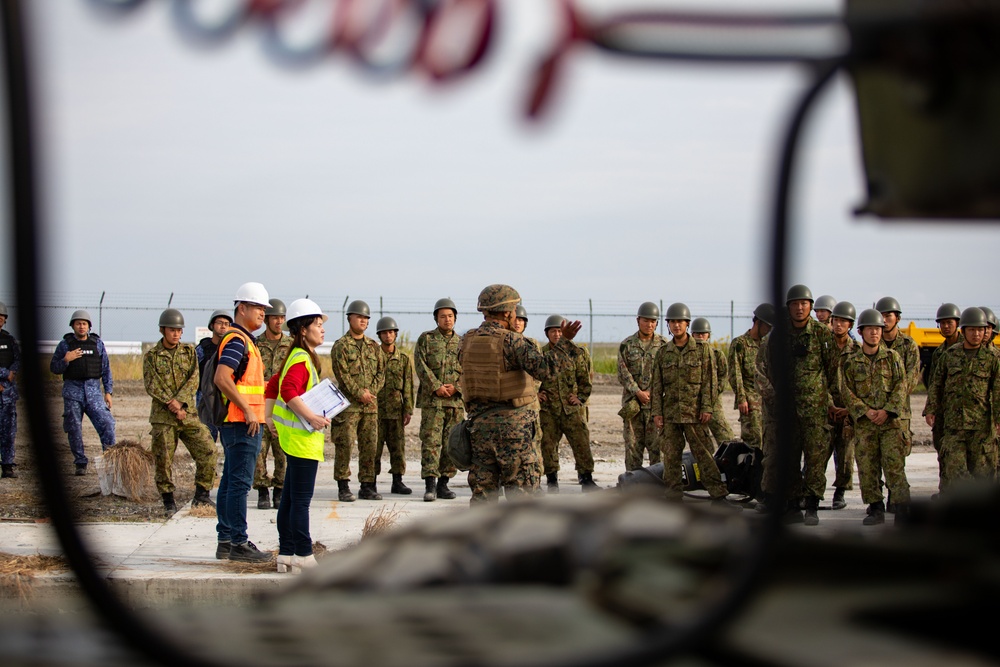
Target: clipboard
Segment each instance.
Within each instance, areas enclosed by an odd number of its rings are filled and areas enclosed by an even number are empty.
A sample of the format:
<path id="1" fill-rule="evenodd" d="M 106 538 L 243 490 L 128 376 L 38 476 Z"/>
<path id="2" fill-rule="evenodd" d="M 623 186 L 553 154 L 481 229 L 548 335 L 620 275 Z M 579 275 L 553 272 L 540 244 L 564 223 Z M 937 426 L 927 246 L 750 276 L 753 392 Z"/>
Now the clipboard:
<path id="1" fill-rule="evenodd" d="M 313 413 L 332 419 L 352 404 L 339 389 L 328 378 L 323 380 L 299 397 Z M 312 432 L 317 430 L 299 416 L 300 421 L 307 431 Z"/>

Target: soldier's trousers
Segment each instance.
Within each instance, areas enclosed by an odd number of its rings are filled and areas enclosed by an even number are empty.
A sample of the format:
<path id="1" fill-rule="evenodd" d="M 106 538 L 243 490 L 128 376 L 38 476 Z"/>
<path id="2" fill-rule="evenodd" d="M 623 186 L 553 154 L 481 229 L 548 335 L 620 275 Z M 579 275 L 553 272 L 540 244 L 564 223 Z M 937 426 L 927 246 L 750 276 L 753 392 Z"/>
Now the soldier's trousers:
<path id="1" fill-rule="evenodd" d="M 827 465 L 831 454 L 834 460 L 835 478 L 833 485 L 835 488 L 848 490 L 853 489 L 853 474 L 854 462 L 856 457 L 854 427 L 849 418 L 845 417 L 841 420 L 833 420 L 829 422 L 831 426 L 831 440 L 830 453 L 826 458 Z"/>
<path id="2" fill-rule="evenodd" d="M 17 426 L 16 400 L 5 403 L 0 403 L 0 463 L 7 465 L 13 465 L 15 462 L 15 442 Z"/>
<path id="3" fill-rule="evenodd" d="M 682 456 L 685 445 L 685 440 L 690 449 L 700 471 L 700 480 L 713 499 L 728 496 L 728 490 L 723 482 L 713 455 L 714 448 L 710 432 L 707 426 L 699 423 L 672 423 L 666 422 L 660 435 L 659 442 L 664 469 L 663 475 L 664 483 L 667 488 L 666 497 L 670 500 L 681 500 L 683 495 L 682 468 Z"/>
<path id="4" fill-rule="evenodd" d="M 945 430 L 942 438 L 939 456 L 941 471 L 940 490 L 944 492 L 956 484 L 973 477 L 981 479 L 991 479 L 995 477 L 998 456 L 995 432 L 991 427 L 980 430 L 959 429 L 955 430 Z"/>
<path id="5" fill-rule="evenodd" d="M 263 436 L 261 450 L 256 462 L 253 489 L 265 489 L 269 487 L 283 488 L 286 466 L 286 456 L 279 443 L 279 438 L 273 434 L 265 427 L 263 431 Z M 266 461 L 269 450 L 272 454 L 273 460 L 273 474 L 270 478 L 267 473 Z"/>
<path id="6" fill-rule="evenodd" d="M 559 458 L 559 445 L 561 438 L 565 435 L 574 455 L 576 471 L 581 474 L 592 473 L 594 469 L 594 462 L 590 445 L 590 433 L 582 410 L 568 415 L 562 412 L 553 412 L 542 410 L 539 415 L 542 428 L 542 442 L 541 446 L 544 474 L 554 473 L 560 471 Z"/>
<path id="7" fill-rule="evenodd" d="M 793 500 L 805 496 L 811 496 L 822 499 L 826 489 L 826 477 L 825 473 L 830 447 L 830 435 L 825 414 L 812 417 L 798 416 L 791 429 L 791 450 L 784 461 L 779 460 L 774 434 L 767 436 L 769 446 L 765 448 L 764 469 L 762 484 L 764 492 L 774 494 L 777 488 L 777 477 L 780 465 L 787 465 L 790 483 L 788 497 Z M 770 424 L 773 429 L 777 424 Z"/>
<path id="8" fill-rule="evenodd" d="M 902 430 L 896 420 L 880 426 L 874 424 L 866 418 L 862 418 L 855 426 L 855 453 L 863 502 L 869 505 L 883 500 L 881 481 L 883 472 L 893 502 L 907 504 L 910 500 L 910 490 L 905 471 L 905 444 Z"/>
<path id="9" fill-rule="evenodd" d="M 384 450 L 388 447 L 390 463 L 390 474 L 404 475 L 406 471 L 404 426 L 402 417 L 394 418 L 379 418 L 378 423 L 377 450 L 375 461 L 375 476 L 379 475 L 381 471 L 382 459 Z"/>
<path id="10" fill-rule="evenodd" d="M 740 439 L 749 447 L 763 450 L 763 431 L 761 407 L 760 402 L 748 401 L 748 410 L 747 414 L 740 414 L 739 421 L 741 430 Z"/>
<path id="11" fill-rule="evenodd" d="M 643 467 L 644 451 L 648 451 L 648 458 L 650 467 L 660 462 L 660 454 L 656 431 L 651 414 L 651 410 L 645 408 L 632 418 L 623 420 L 623 436 L 625 447 L 625 465 L 626 471 L 636 470 Z"/>
<path id="12" fill-rule="evenodd" d="M 472 464 L 467 478 L 473 494 L 471 504 L 498 501 L 498 488 L 503 487 L 506 498 L 511 501 L 522 495 L 534 493 L 539 487 L 539 479 L 535 448 L 533 444 L 535 426 L 537 417 L 535 412 L 526 408 L 515 408 L 489 413 L 472 420 L 469 426 L 472 455 Z"/>
<path id="13" fill-rule="evenodd" d="M 172 493 L 175 489 L 172 479 L 172 466 L 178 440 L 182 441 L 193 459 L 196 467 L 195 476 L 195 483 L 206 490 L 211 490 L 214 485 L 216 470 L 216 451 L 207 428 L 193 414 L 175 425 L 151 424 L 151 448 L 155 462 L 155 470 L 154 479 L 159 493 Z"/>
<path id="14" fill-rule="evenodd" d="M 460 408 L 443 407 L 445 408 L 422 408 L 421 413 L 421 421 L 419 433 L 421 442 L 421 478 L 438 477 L 453 478 L 458 470 L 451 460 L 447 450 L 447 443 L 452 428 L 462 420 L 464 415 L 464 410 Z"/>
<path id="15" fill-rule="evenodd" d="M 334 468 L 334 479 L 338 481 L 349 480 L 351 476 L 350 463 L 352 448 L 357 442 L 358 454 L 358 480 L 362 483 L 375 483 L 375 464 L 378 417 L 376 412 L 341 412 L 335 419 L 331 436 L 335 447 Z"/>
<path id="16" fill-rule="evenodd" d="M 910 426 L 911 418 L 899 418 L 898 421 L 900 422 L 904 443 L 905 456 L 909 456 L 912 450 L 912 432 Z"/>
<path id="17" fill-rule="evenodd" d="M 74 463 L 78 465 L 85 465 L 89 462 L 84 452 L 82 425 L 82 420 L 84 413 L 89 418 L 99 436 L 103 451 L 115 444 L 115 420 L 103 399 L 103 395 L 93 396 L 87 394 L 85 402 L 64 397 L 63 430 L 68 434 L 69 445 L 74 458 Z"/>
<path id="18" fill-rule="evenodd" d="M 716 403 L 708 425 L 710 431 L 716 443 L 717 447 L 723 443 L 734 440 L 735 436 L 729 424 L 722 406 L 721 399 L 717 397 Z"/>

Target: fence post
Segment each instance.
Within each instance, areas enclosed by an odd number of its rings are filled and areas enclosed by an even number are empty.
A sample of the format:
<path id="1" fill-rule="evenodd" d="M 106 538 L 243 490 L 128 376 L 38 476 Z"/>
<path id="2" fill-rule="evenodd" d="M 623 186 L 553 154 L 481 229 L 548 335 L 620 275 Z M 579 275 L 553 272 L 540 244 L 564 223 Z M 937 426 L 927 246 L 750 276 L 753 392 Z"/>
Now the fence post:
<path id="1" fill-rule="evenodd" d="M 346 296 L 342 305 L 341 313 L 342 317 L 342 337 L 346 332 L 346 306 L 350 295 Z"/>
<path id="2" fill-rule="evenodd" d="M 167 308 L 169 308 L 171 305 L 174 294 L 175 293 L 171 292 L 169 297 L 168 300 Z"/>
<path id="3" fill-rule="evenodd" d="M 589 341 L 590 341 L 589 345 L 591 357 L 592 358 L 594 353 L 593 340 L 593 310 L 592 299 L 588 299 L 589 307 L 589 316 L 590 324 Z"/>
<path id="4" fill-rule="evenodd" d="M 103 316 L 103 302 L 107 291 L 103 291 L 99 303 L 99 318 L 98 335 L 103 337 L 103 330 L 102 326 Z"/>
<path id="5" fill-rule="evenodd" d="M 380 294 L 379 301 L 379 318 L 383 317 L 383 298 Z"/>
<path id="6" fill-rule="evenodd" d="M 730 321 L 730 341 L 732 341 L 734 333 L 734 301 L 731 300 Z"/>

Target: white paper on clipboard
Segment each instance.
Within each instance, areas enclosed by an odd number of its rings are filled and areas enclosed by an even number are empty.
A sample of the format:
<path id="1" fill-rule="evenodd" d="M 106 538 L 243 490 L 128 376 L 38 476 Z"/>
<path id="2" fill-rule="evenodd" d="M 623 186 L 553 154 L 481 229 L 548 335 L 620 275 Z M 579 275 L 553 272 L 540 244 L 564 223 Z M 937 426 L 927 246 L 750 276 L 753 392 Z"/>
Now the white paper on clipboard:
<path id="1" fill-rule="evenodd" d="M 350 402 L 336 386 L 328 379 L 324 379 L 300 397 L 313 413 L 331 419 L 350 406 Z M 300 417 L 300 421 L 309 432 L 316 431 L 313 427 Z"/>

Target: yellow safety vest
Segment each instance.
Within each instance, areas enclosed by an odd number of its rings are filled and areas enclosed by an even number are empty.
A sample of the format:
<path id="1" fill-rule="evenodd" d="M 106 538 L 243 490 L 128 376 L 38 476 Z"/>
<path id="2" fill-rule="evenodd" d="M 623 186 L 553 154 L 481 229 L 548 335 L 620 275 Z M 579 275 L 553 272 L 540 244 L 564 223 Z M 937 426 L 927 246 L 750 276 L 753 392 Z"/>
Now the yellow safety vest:
<path id="1" fill-rule="evenodd" d="M 301 348 L 294 348 L 287 357 L 279 379 L 279 394 L 272 411 L 272 419 L 278 432 L 279 444 L 283 451 L 292 456 L 311 460 L 324 461 L 324 430 L 309 432 L 295 413 L 289 408 L 280 395 L 280 385 L 289 369 L 295 364 L 304 362 L 309 372 L 309 378 L 306 389 L 307 391 L 318 383 L 318 374 L 309 354 Z"/>

